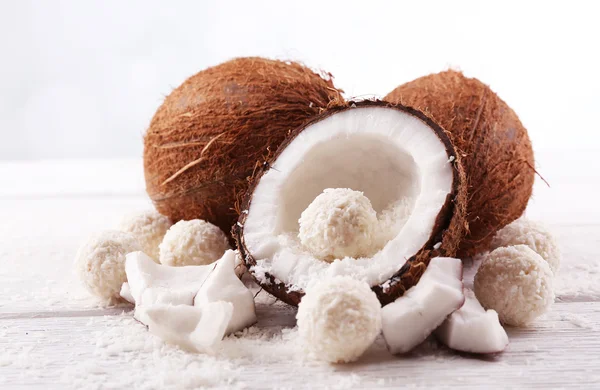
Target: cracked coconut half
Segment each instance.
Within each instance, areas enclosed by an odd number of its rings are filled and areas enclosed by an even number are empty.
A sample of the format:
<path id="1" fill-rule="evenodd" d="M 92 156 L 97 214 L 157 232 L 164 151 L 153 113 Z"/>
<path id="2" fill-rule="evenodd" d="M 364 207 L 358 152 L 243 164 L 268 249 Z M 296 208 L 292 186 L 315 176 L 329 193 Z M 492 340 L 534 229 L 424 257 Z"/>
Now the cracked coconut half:
<path id="1" fill-rule="evenodd" d="M 254 177 L 238 223 L 234 229 L 239 249 L 250 272 L 264 289 L 289 304 L 298 305 L 305 291 L 317 282 L 337 275 L 348 275 L 368 283 L 383 304 L 391 303 L 406 290 L 416 284 L 433 256 L 454 256 L 465 231 L 465 179 L 460 159 L 445 132 L 421 112 L 404 106 L 375 101 L 364 101 L 333 108 L 292 132 L 275 154 Z"/>

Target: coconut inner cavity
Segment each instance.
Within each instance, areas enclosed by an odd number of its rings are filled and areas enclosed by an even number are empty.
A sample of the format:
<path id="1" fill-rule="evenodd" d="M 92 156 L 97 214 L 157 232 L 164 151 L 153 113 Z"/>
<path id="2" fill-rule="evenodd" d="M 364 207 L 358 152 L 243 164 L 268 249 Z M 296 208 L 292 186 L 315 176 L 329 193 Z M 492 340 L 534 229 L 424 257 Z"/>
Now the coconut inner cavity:
<path id="1" fill-rule="evenodd" d="M 425 122 L 403 111 L 384 107 L 362 107 L 335 114 L 307 127 L 288 144 L 261 179 L 255 188 L 244 226 L 245 246 L 258 263 L 251 270 L 259 280 L 267 272 L 288 285 L 289 290 L 305 289 L 310 284 L 335 275 L 349 275 L 373 285 L 385 282 L 429 240 L 437 217 L 452 189 L 453 179 L 452 158 L 435 132 Z M 364 193 L 375 213 L 375 231 L 370 233 L 368 246 L 361 244 L 355 253 L 334 250 L 329 253 L 320 253 L 302 243 L 298 236 L 301 230 L 300 221 L 303 213 L 325 189 L 349 189 Z"/>

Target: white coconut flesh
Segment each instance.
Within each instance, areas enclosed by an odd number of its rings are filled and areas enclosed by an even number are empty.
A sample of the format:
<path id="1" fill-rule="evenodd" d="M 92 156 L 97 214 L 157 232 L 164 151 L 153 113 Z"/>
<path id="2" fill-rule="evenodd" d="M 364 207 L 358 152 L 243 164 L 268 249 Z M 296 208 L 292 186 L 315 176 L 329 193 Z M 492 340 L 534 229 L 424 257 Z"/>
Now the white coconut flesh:
<path id="1" fill-rule="evenodd" d="M 432 258 L 430 263 L 418 283 L 412 287 L 402 296 L 382 309 L 382 334 L 391 353 L 395 354 L 408 352 L 425 340 L 436 328 L 442 324 L 446 317 L 462 306 L 465 302 L 462 279 L 462 263 L 460 259 L 441 257 Z"/>
<path id="2" fill-rule="evenodd" d="M 243 233 L 246 252 L 257 262 L 250 269 L 259 282 L 269 283 L 266 272 L 286 284 L 288 291 L 303 291 L 311 284 L 333 276 L 348 275 L 374 286 L 383 283 L 393 276 L 411 256 L 415 255 L 430 239 L 436 220 L 453 188 L 453 157 L 433 129 L 422 120 L 406 112 L 391 107 L 358 107 L 334 114 L 308 126 L 289 143 L 263 175 L 255 187 L 243 226 Z M 376 211 L 385 239 L 374 243 L 373 255 L 361 258 L 345 257 L 327 263 L 301 246 L 298 237 L 300 216 L 313 200 L 327 188 L 347 188 L 364 193 Z"/>
<path id="3" fill-rule="evenodd" d="M 178 345 L 187 350 L 201 352 L 205 351 L 218 343 L 224 336 L 233 314 L 233 303 L 220 301 L 206 304 L 202 308 L 186 305 L 157 304 L 149 306 L 137 306 L 134 315 L 137 320 L 148 326 L 149 331 L 169 343 Z"/>
<path id="4" fill-rule="evenodd" d="M 121 292 L 123 298 L 137 305 L 167 304 L 178 305 L 182 304 L 193 305 L 194 298 L 200 288 L 214 269 L 215 265 L 173 267 L 158 264 L 151 258 L 141 251 L 137 251 L 127 254 L 125 267 L 128 280 L 122 287 Z"/>
<path id="5" fill-rule="evenodd" d="M 443 343 L 449 347 L 455 350 L 474 353 L 495 353 L 503 351 L 509 342 L 506 332 L 500 323 L 497 313 L 493 310 L 485 310 L 480 304 L 472 290 L 464 289 L 465 301 L 462 307 L 451 314 L 434 333 L 437 338 Z"/>

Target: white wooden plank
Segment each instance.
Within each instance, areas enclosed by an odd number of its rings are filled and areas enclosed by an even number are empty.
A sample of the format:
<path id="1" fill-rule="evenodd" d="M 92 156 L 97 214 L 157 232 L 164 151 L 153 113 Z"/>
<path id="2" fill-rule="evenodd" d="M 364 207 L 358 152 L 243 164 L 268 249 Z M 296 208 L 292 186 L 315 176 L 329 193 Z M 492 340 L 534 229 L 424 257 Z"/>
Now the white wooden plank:
<path id="1" fill-rule="evenodd" d="M 191 354 L 163 344 L 148 333 L 142 325 L 132 320 L 130 315 L 87 318 L 51 318 L 0 320 L 0 352 L 0 386 L 36 385 L 108 388 L 183 388 L 201 385 L 237 388 L 308 388 L 324 387 L 337 388 L 396 388 L 400 386 L 450 388 L 595 388 L 600 382 L 600 303 L 558 303 L 552 312 L 529 329 L 509 329 L 511 343 L 507 351 L 497 356 L 484 358 L 455 354 L 431 340 L 409 356 L 397 357 L 389 355 L 381 338 L 358 363 L 347 365 L 326 365 L 300 361 L 293 335 L 281 336 L 281 326 L 293 323 L 294 310 L 282 307 L 261 307 L 260 326 L 264 335 L 273 339 L 268 347 L 258 341 L 247 338 L 225 342 L 225 348 L 216 351 L 215 356 Z"/>

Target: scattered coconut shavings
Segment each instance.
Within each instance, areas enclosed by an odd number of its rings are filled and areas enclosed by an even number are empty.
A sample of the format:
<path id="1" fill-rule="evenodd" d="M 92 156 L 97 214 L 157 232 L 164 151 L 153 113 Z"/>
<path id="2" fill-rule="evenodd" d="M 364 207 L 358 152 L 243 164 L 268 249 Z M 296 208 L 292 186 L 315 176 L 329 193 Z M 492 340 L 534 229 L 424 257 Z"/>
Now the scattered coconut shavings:
<path id="1" fill-rule="evenodd" d="M 593 322 L 592 322 L 581 316 L 575 314 L 569 313 L 565 313 L 560 316 L 561 321 L 566 321 L 574 325 L 579 328 L 586 329 L 594 330 L 596 329 Z"/>
<path id="2" fill-rule="evenodd" d="M 593 298 L 600 298 L 600 285 L 598 281 L 600 278 L 600 260 L 582 259 L 583 261 L 576 263 L 564 262 L 554 282 L 556 296 L 561 300 L 566 301 L 571 300 L 575 300 L 580 297 Z"/>
<path id="3" fill-rule="evenodd" d="M 209 354 L 194 354 L 164 343 L 147 332 L 144 326 L 131 318 L 130 314 L 111 317 L 98 317 L 90 319 L 87 325 L 94 326 L 102 325 L 102 330 L 94 332 L 89 336 L 91 344 L 95 346 L 93 353 L 95 360 L 86 359 L 82 361 L 75 359 L 61 374 L 61 383 L 77 388 L 93 388 L 101 383 L 103 388 L 177 389 L 214 388 L 242 389 L 248 386 L 244 381 L 246 376 L 267 364 L 273 364 L 294 362 L 301 370 L 302 366 L 310 363 L 302 361 L 302 355 L 298 352 L 297 329 L 283 326 L 254 326 L 227 337 Z M 317 380 L 325 380 L 334 384 L 331 388 L 340 389 L 355 388 L 363 382 L 361 376 L 344 372 L 336 372 L 335 366 L 321 366 L 322 371 L 313 378 Z M 269 306 L 271 312 L 289 311 L 292 316 L 294 311 L 285 305 L 280 303 L 273 305 L 265 305 L 259 309 L 264 310 Z M 112 370 L 110 366 L 125 365 L 131 368 L 128 375 L 111 375 Z M 298 385 L 302 388 L 310 388 L 312 382 Z M 20 360 L 35 362 L 35 360 L 24 357 Z"/>
<path id="4" fill-rule="evenodd" d="M 270 284 L 270 279 L 265 275 L 268 271 L 268 267 L 267 267 L 263 265 L 264 261 L 259 260 L 256 264 L 251 266 L 250 270 L 255 278 L 262 284 Z"/>
<path id="5" fill-rule="evenodd" d="M 414 206 L 409 198 L 404 197 L 391 204 L 378 215 L 379 227 L 379 246 L 382 247 L 395 236 L 398 234 L 408 219 Z"/>
<path id="6" fill-rule="evenodd" d="M 188 353 L 180 349 L 165 344 L 147 332 L 144 326 L 132 319 L 129 315 L 106 318 L 108 317 L 93 319 L 105 323 L 105 329 L 93 333 L 91 342 L 95 344 L 94 354 L 97 361 L 102 362 L 108 360 L 131 367 L 130 375 L 110 376 L 110 370 L 102 368 L 103 364 L 90 364 L 90 360 L 79 363 L 75 363 L 64 370 L 61 377 L 62 381 L 76 387 L 89 387 L 101 382 L 106 388 L 191 388 L 225 386 L 232 388 L 243 388 L 242 383 L 237 382 L 241 370 L 231 361 L 217 358 L 213 356 Z"/>
<path id="7" fill-rule="evenodd" d="M 101 316 L 86 318 L 46 318 L 47 325 L 68 323 L 67 329 L 54 334 L 51 341 L 45 329 L 29 331 L 26 344 L 5 344 L 5 348 L 0 354 L 0 368 L 7 367 L 20 376 L 4 378 L 0 372 L 0 388 L 5 380 L 17 380 L 23 384 L 47 382 L 48 378 L 55 378 L 55 386 L 67 388 L 195 389 L 200 388 L 242 389 L 250 387 L 245 378 L 256 378 L 256 373 L 271 366 L 274 383 L 265 378 L 265 388 L 287 383 L 294 388 L 312 388 L 315 383 L 329 383 L 332 389 L 362 388 L 364 380 L 368 377 L 342 370 L 338 366 L 303 361 L 303 355 L 298 353 L 297 332 L 295 325 L 295 309 L 277 301 L 264 292 L 258 292 L 256 300 L 260 319 L 259 324 L 227 337 L 208 354 L 191 353 L 165 343 L 148 332 L 146 327 L 132 318 L 132 312 L 109 316 Z M 10 325 L 0 329 L 0 336 L 14 337 L 28 329 Z M 310 380 L 284 379 L 289 377 L 289 364 L 300 372 L 310 373 Z M 127 367 L 126 375 L 115 375 L 115 367 Z M 384 346 L 370 348 L 377 354 L 384 353 Z M 62 354 L 49 354 L 56 348 L 62 350 Z M 369 384 L 378 379 L 370 377 Z"/>

